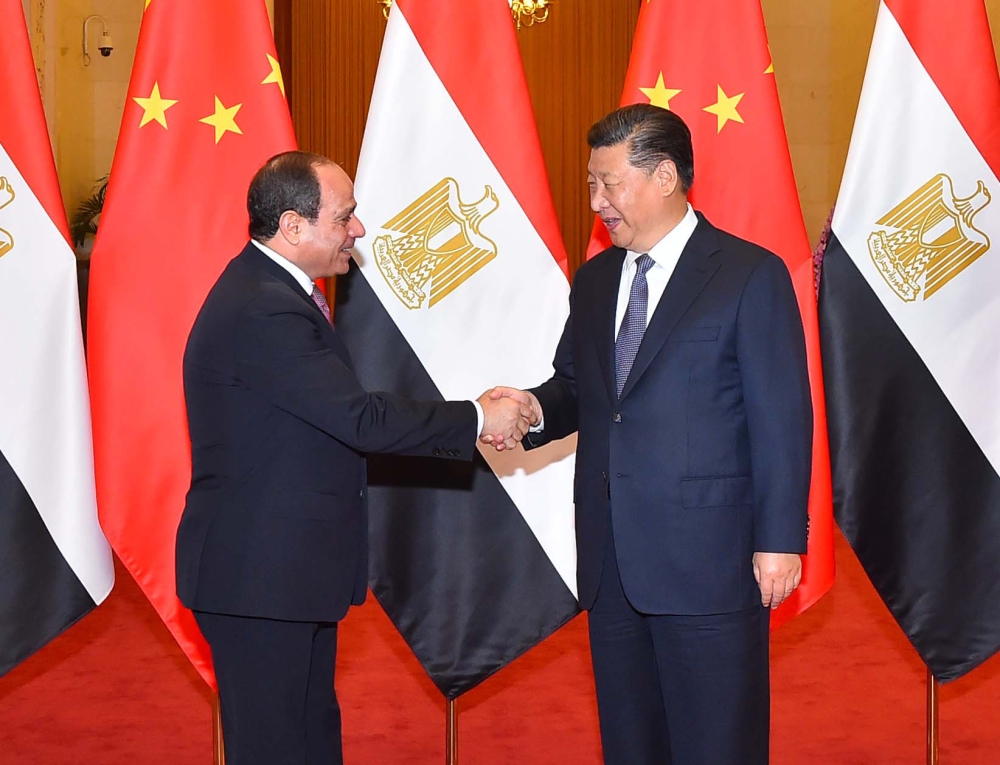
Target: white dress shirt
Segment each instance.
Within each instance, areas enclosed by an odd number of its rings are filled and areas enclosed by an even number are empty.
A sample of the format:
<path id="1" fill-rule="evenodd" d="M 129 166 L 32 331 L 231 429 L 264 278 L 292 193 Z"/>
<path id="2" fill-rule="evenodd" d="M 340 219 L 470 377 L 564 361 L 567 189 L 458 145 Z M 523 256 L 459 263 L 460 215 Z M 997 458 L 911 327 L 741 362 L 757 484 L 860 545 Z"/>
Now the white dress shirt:
<path id="1" fill-rule="evenodd" d="M 256 240 L 251 239 L 251 242 L 269 258 L 289 273 L 302 288 L 305 293 L 311 298 L 314 286 L 313 282 L 304 271 L 286 258 Z M 477 400 L 471 400 L 477 414 L 477 433 L 482 435 L 485 419 L 485 414 L 481 405 Z"/>
<path id="2" fill-rule="evenodd" d="M 698 223 L 698 219 L 692 207 L 688 204 L 686 213 L 680 222 L 657 243 L 652 247 L 648 254 L 655 263 L 646 273 L 648 294 L 646 325 L 652 316 L 660 300 L 684 248 L 688 242 Z M 618 294 L 615 322 L 615 338 L 618 334 L 628 305 L 631 288 L 637 270 L 635 262 L 642 253 L 627 251 L 623 265 Z"/>
<path id="3" fill-rule="evenodd" d="M 296 282 L 300 285 L 306 294 L 311 297 L 314 285 L 312 281 L 305 272 L 295 264 L 260 242 L 251 239 L 251 242 L 269 258 L 280 266 L 295 278 Z"/>

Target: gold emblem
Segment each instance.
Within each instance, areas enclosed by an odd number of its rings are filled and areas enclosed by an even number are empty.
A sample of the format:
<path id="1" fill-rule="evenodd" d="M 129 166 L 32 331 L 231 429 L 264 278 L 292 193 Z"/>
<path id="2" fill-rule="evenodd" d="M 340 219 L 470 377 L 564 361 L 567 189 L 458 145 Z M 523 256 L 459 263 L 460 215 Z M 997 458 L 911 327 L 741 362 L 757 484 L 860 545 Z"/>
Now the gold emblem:
<path id="1" fill-rule="evenodd" d="M 498 208 L 499 202 L 491 187 L 487 185 L 483 197 L 473 204 L 462 204 L 457 183 L 453 178 L 445 178 L 383 225 L 382 229 L 399 235 L 386 234 L 375 238 L 373 245 L 374 258 L 386 281 L 403 304 L 410 309 L 434 306 L 498 255 L 496 244 L 480 233 L 481 222 Z"/>
<path id="2" fill-rule="evenodd" d="M 0 210 L 6 207 L 15 199 L 16 195 L 7 178 L 0 175 Z M 0 227 L 0 257 L 2 257 L 12 250 L 14 246 L 14 240 L 12 234 Z"/>
<path id="3" fill-rule="evenodd" d="M 938 174 L 876 222 L 885 229 L 872 232 L 867 239 L 872 260 L 887 283 L 902 300 L 909 302 L 917 300 L 921 293 L 926 301 L 990 248 L 990 239 L 972 224 L 976 214 L 990 203 L 991 195 L 981 180 L 971 197 L 955 198 L 952 180 L 947 175 Z"/>

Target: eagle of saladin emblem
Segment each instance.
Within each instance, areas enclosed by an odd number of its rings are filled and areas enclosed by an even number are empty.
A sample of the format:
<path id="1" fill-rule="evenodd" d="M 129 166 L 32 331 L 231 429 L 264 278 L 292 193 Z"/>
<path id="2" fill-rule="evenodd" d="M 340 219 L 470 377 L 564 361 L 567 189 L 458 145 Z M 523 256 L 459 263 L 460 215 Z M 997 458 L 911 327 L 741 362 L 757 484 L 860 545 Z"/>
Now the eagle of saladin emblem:
<path id="1" fill-rule="evenodd" d="M 498 198 L 490 186 L 486 184 L 484 196 L 476 202 L 467 205 L 461 201 L 458 183 L 453 178 L 444 178 L 381 227 L 388 232 L 373 241 L 374 258 L 387 283 L 402 303 L 409 309 L 432 308 L 497 256 L 497 245 L 480 232 L 482 221 L 499 207 Z"/>
<path id="2" fill-rule="evenodd" d="M 8 206 L 15 198 L 15 193 L 6 176 L 0 176 L 0 211 Z M 0 226 L 0 257 L 2 257 L 12 250 L 14 246 L 14 242 L 13 235 Z"/>
<path id="3" fill-rule="evenodd" d="M 979 180 L 976 192 L 962 199 L 955 196 L 951 177 L 939 173 L 876 222 L 883 229 L 872 231 L 868 238 L 868 248 L 874 263 L 883 277 L 899 298 L 907 302 L 928 299 L 991 248 L 988 236 L 974 225 L 974 217 L 991 202 L 991 195 L 983 182 Z"/>

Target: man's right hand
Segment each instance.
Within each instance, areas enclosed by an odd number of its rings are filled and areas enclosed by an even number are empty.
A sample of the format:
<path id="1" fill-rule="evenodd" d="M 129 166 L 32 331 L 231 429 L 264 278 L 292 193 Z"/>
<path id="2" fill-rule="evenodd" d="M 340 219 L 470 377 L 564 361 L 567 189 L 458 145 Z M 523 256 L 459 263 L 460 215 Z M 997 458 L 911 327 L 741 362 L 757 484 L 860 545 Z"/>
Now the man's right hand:
<path id="1" fill-rule="evenodd" d="M 477 400 L 483 409 L 484 417 L 483 429 L 479 437 L 483 443 L 495 446 L 498 451 L 514 449 L 527 432 L 533 416 L 533 411 L 530 405 L 515 397 L 494 395 L 494 390 L 483 393 Z"/>
<path id="2" fill-rule="evenodd" d="M 511 387 L 498 386 L 483 394 L 483 396 L 494 402 L 509 400 L 519 403 L 522 408 L 527 407 L 529 413 L 526 416 L 527 424 L 533 427 L 541 423 L 543 415 L 541 406 L 537 399 L 532 393 Z M 498 451 L 513 448 L 516 444 L 501 433 L 492 431 L 489 427 L 484 427 L 480 440 L 486 445 L 495 445 Z M 523 438 L 523 433 L 518 439 Z"/>

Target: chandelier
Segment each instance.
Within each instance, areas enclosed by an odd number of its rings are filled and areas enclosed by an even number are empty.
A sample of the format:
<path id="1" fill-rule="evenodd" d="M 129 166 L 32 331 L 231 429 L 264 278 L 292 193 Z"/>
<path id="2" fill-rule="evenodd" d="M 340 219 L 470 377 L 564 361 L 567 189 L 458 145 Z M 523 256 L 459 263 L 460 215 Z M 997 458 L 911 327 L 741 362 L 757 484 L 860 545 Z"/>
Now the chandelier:
<path id="1" fill-rule="evenodd" d="M 547 20 L 553 0 L 508 0 L 513 18 L 517 29 L 524 27 L 529 27 Z M 382 7 L 386 19 L 394 0 L 376 0 Z"/>

